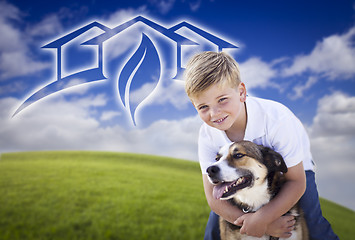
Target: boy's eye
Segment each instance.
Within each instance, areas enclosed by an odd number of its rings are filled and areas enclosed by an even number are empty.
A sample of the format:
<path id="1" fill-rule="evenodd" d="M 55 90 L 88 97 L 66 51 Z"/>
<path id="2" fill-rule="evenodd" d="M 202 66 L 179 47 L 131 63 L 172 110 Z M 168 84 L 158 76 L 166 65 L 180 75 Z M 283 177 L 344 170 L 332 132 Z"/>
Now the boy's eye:
<path id="1" fill-rule="evenodd" d="M 200 106 L 198 109 L 198 110 L 202 110 L 207 108 L 207 105 L 202 105 L 204 106 Z"/>
<path id="2" fill-rule="evenodd" d="M 224 97 L 224 98 L 219 99 L 219 102 L 222 102 L 228 99 Z"/>

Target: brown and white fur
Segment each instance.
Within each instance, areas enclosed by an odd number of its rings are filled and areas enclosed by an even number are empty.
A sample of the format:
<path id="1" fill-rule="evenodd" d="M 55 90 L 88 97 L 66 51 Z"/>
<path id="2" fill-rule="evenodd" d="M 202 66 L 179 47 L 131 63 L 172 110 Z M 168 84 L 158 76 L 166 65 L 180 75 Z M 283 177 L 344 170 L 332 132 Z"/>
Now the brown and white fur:
<path id="1" fill-rule="evenodd" d="M 269 202 L 279 191 L 285 181 L 284 173 L 287 173 L 287 167 L 281 155 L 269 148 L 246 141 L 241 141 L 222 147 L 216 158 L 217 162 L 210 166 L 207 170 L 210 182 L 214 185 L 213 194 L 215 198 L 222 200 L 228 200 L 245 212 L 254 212 Z M 267 240 L 276 238 L 264 235 L 261 239 L 240 234 L 240 227 L 234 225 L 226 221 L 220 217 L 220 224 L 221 240 L 227 240 L 234 239 L 238 240 L 263 239 Z M 288 212 L 296 217 L 297 222 L 291 236 L 288 240 L 308 239 L 308 231 L 300 208 L 296 205 Z"/>

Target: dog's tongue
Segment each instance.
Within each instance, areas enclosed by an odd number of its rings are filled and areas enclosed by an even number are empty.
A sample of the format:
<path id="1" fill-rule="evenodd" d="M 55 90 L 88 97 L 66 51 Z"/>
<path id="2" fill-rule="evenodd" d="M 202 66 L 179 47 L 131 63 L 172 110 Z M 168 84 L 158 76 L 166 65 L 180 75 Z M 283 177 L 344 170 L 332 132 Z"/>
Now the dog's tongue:
<path id="1" fill-rule="evenodd" d="M 222 197 L 227 186 L 228 188 L 232 183 L 231 181 L 230 183 L 224 182 L 226 183 L 222 183 L 214 186 L 213 190 L 213 194 L 214 198 L 219 199 Z"/>

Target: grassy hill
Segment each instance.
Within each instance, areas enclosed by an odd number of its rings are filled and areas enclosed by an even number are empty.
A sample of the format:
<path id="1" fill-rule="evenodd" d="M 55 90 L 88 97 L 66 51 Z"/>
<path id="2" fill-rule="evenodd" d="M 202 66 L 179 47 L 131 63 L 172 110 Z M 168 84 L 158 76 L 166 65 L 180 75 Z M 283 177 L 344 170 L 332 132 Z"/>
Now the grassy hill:
<path id="1" fill-rule="evenodd" d="M 0 239 L 36 239 L 86 239 L 203 239 L 203 234 L 209 211 L 203 192 L 202 181 L 198 163 L 162 157 L 132 154 L 92 152 L 30 152 L 22 153 L 1 154 L 0 163 Z M 323 212 L 332 224 L 334 229 L 341 239 L 352 239 L 355 233 L 353 226 L 355 216 L 354 212 L 322 199 Z"/>

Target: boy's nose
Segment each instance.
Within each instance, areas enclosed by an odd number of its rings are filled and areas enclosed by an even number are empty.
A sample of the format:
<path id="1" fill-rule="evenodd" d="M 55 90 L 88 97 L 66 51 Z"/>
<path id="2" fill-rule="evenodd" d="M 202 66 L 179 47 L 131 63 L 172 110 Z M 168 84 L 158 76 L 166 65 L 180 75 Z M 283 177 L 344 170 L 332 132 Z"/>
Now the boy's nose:
<path id="1" fill-rule="evenodd" d="M 219 107 L 214 107 L 212 108 L 211 109 L 211 115 L 212 117 L 217 115 L 221 112 Z"/>

